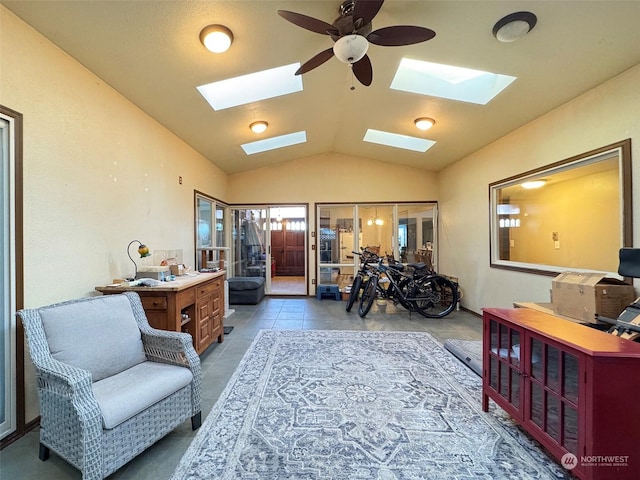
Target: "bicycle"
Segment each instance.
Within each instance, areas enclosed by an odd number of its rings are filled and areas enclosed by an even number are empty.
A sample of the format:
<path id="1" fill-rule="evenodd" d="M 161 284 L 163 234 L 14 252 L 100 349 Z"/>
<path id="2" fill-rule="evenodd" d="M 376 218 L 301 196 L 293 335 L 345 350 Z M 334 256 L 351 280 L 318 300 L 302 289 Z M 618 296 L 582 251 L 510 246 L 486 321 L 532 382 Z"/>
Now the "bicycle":
<path id="1" fill-rule="evenodd" d="M 375 267 L 368 269 L 369 277 L 364 286 L 359 306 L 359 314 L 362 318 L 369 312 L 374 300 L 378 296 L 402 305 L 410 311 L 415 311 L 428 318 L 441 318 L 449 314 L 455 309 L 458 299 L 458 288 L 451 280 L 425 268 L 424 264 L 410 264 L 413 270 L 411 274 L 404 273 L 402 264 L 393 263 L 385 266 L 381 258 Z M 380 285 L 380 278 L 383 273 L 388 280 L 389 285 L 385 288 Z"/>
<path id="2" fill-rule="evenodd" d="M 363 247 L 361 252 L 352 251 L 353 255 L 358 255 L 360 259 L 360 267 L 354 279 L 346 306 L 346 311 L 350 312 L 354 303 L 358 299 L 360 291 L 365 278 L 368 276 L 369 263 L 373 262 L 377 262 L 379 258 L 377 254 L 366 249 Z"/>

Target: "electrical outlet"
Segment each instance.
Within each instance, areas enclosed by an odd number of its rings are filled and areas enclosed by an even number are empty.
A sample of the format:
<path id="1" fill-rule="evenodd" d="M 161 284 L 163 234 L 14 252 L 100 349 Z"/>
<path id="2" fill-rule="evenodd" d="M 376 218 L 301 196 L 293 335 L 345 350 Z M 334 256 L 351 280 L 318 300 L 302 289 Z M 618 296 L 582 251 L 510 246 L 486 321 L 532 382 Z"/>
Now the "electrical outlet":
<path id="1" fill-rule="evenodd" d="M 560 249 L 560 243 L 557 239 L 555 242 L 554 240 L 554 248 L 556 249 Z"/>
<path id="2" fill-rule="evenodd" d="M 315 278 L 313 279 L 312 280 L 311 282 L 313 286 L 314 285 L 316 284 L 316 279 Z"/>
<path id="3" fill-rule="evenodd" d="M 182 181 L 182 176 L 179 176 L 179 183 L 181 186 L 183 182 Z"/>

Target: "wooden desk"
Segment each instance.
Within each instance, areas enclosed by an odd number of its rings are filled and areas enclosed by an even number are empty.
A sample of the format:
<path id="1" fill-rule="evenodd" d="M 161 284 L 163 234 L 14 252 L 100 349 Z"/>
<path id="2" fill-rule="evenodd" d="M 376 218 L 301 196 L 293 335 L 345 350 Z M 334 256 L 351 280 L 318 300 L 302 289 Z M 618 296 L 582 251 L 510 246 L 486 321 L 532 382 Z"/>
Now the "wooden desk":
<path id="1" fill-rule="evenodd" d="M 146 314 L 151 326 L 158 329 L 173 331 L 182 331 L 192 335 L 195 350 L 200 354 L 212 344 L 215 337 L 221 344 L 224 339 L 223 323 L 224 311 L 224 282 L 225 270 L 213 273 L 200 273 L 194 276 L 179 277 L 173 282 L 164 282 L 159 286 L 150 287 L 136 286 L 100 286 L 95 289 L 106 295 L 134 291 L 139 294 Z"/>

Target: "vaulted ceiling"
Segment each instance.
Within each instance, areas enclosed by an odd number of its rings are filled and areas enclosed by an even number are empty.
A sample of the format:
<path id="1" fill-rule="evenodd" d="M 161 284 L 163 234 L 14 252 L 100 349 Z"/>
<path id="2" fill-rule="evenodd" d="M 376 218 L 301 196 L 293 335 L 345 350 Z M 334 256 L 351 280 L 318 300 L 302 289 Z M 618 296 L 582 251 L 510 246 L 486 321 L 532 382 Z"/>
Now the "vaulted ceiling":
<path id="1" fill-rule="evenodd" d="M 278 16 L 277 10 L 288 10 L 333 23 L 342 0 L 279 1 L 275 0 L 197 1 L 177 0 L 77 1 L 2 0 L 1 3 L 159 122 L 229 174 L 327 152 L 334 152 L 437 171 L 633 66 L 640 63 L 640 1 L 417 1 L 387 0 L 373 20 L 373 29 L 394 25 L 420 25 L 436 31 L 436 37 L 424 43 L 399 47 L 370 46 L 368 54 L 373 66 L 373 84 L 367 88 L 354 79 L 348 66 L 334 58 L 302 76 L 303 91 L 214 112 L 195 86 L 307 60 L 333 45 L 331 38 L 298 27 Z M 402 57 L 516 76 L 516 80 L 486 106 L 399 91 L 389 88 Z M 525 37 L 513 43 L 501 43 L 492 34 L 493 25 L 507 14 L 527 10 L 537 15 L 537 26 Z M 423 154 L 362 141 L 368 128 L 434 140 L 436 144 Z M 302 130 L 306 131 L 308 142 L 255 155 L 246 155 L 240 144 Z M 234 41 L 229 51 L 217 55 L 206 50 L 199 41 L 199 32 L 209 24 L 224 24 L 233 31 Z M 436 126 L 425 132 L 415 129 L 413 119 L 424 116 L 436 119 Z M 258 136 L 247 127 L 255 120 L 266 120 L 271 128 Z"/>

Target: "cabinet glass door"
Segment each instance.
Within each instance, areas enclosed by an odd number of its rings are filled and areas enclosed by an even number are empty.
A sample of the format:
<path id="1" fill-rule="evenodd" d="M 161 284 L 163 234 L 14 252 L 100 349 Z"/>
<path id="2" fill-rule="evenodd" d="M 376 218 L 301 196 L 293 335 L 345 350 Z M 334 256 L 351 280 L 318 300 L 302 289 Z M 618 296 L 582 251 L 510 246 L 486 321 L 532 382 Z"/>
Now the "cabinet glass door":
<path id="1" fill-rule="evenodd" d="M 579 364 L 577 356 L 556 347 L 537 338 L 533 337 L 530 344 L 530 420 L 557 443 L 563 446 L 568 451 L 577 455 L 578 449 L 578 428 Z"/>
<path id="2" fill-rule="evenodd" d="M 520 410 L 521 400 L 520 349 L 521 333 L 517 330 L 510 328 L 506 325 L 491 319 L 489 328 L 490 330 L 490 342 L 488 378 L 490 387 L 496 391 L 510 404 L 517 410 Z"/>

